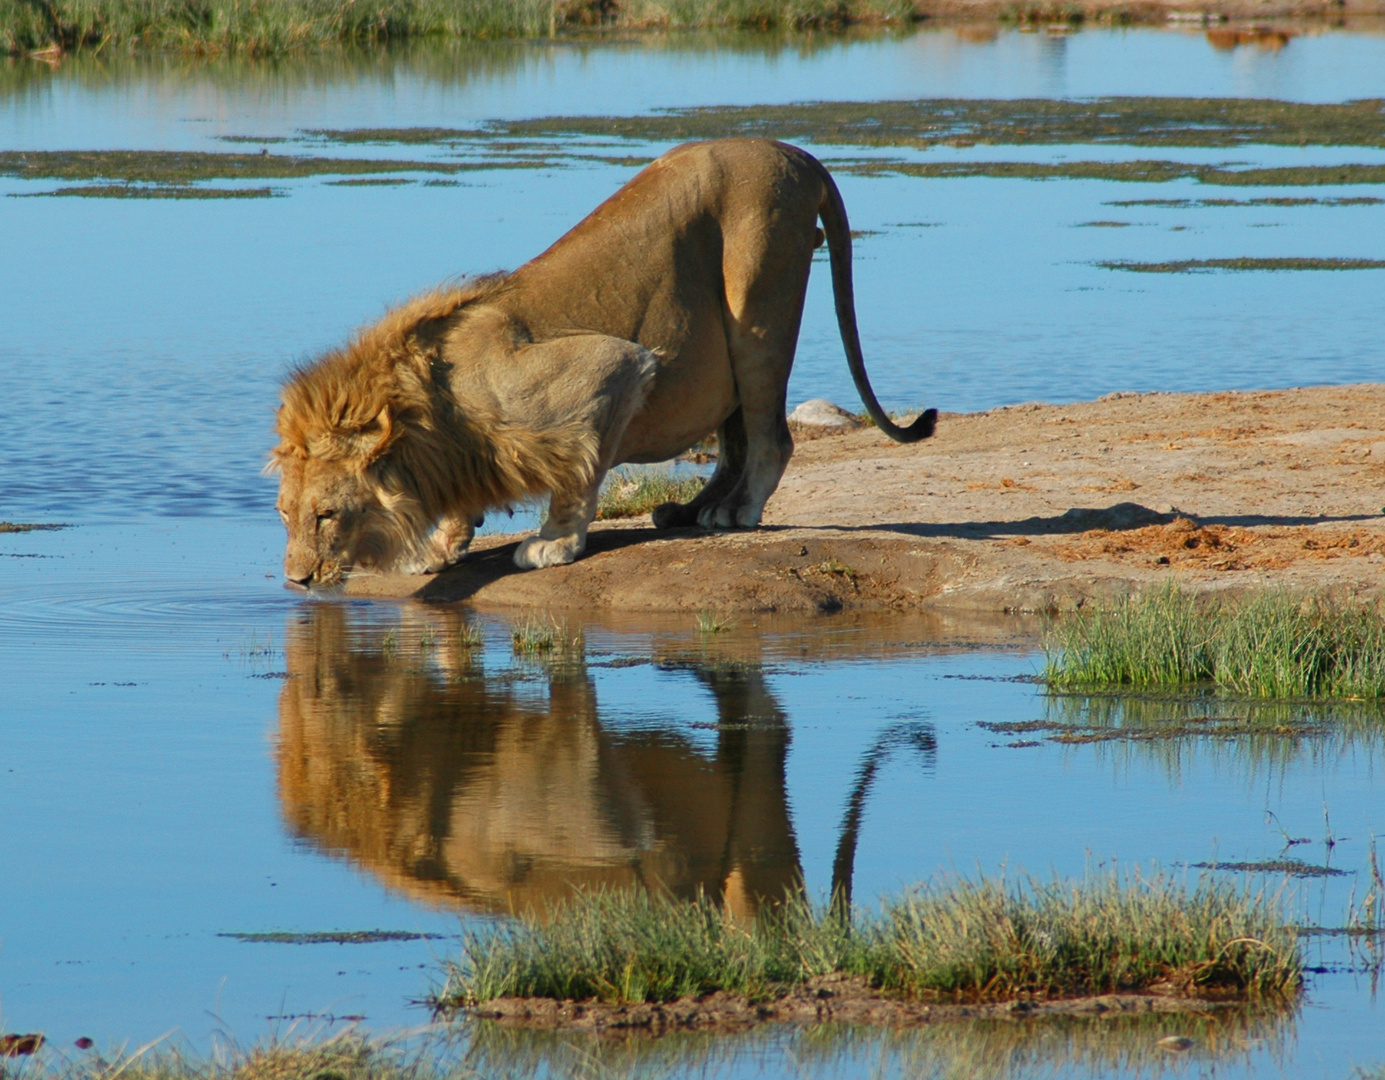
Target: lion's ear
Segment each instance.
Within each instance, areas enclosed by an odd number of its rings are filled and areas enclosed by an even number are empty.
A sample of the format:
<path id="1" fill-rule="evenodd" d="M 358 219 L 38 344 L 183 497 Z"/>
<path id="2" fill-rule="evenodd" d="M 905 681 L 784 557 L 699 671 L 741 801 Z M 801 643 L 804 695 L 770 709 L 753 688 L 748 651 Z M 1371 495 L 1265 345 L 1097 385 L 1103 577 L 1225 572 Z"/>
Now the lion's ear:
<path id="1" fill-rule="evenodd" d="M 349 456 L 360 459 L 365 466 L 371 464 L 386 452 L 394 440 L 395 433 L 393 420 L 389 406 L 385 405 L 373 419 L 362 426 L 336 433 L 338 439 L 348 450 Z"/>

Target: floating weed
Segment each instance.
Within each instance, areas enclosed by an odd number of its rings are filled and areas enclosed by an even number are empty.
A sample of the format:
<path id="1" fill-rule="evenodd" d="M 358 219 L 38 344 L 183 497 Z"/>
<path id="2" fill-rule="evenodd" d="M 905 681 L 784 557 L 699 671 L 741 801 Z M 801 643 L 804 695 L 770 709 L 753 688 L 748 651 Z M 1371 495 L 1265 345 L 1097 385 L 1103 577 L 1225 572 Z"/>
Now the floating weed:
<path id="1" fill-rule="evenodd" d="M 599 496 L 596 516 L 599 520 L 643 516 L 666 502 L 686 503 L 692 500 L 704 486 L 705 480 L 699 476 L 677 475 L 671 468 L 634 470 L 620 469 L 613 470 L 603 487 Z"/>
<path id="2" fill-rule="evenodd" d="M 286 944 L 361 944 L 421 940 L 443 940 L 442 934 L 405 931 L 393 931 L 374 929 L 358 931 L 294 932 L 220 932 L 217 937 L 233 939 L 249 943 Z"/>
<path id="3" fill-rule="evenodd" d="M 215 188 L 180 185 L 116 184 L 95 185 L 69 186 L 41 192 L 10 193 L 10 197 L 67 197 L 135 199 L 246 199 L 282 197 L 285 193 L 281 190 L 268 187 L 246 188 Z"/>
<path id="4" fill-rule="evenodd" d="M 1029 99 L 934 99 L 864 102 L 824 101 L 804 104 L 704 107 L 625 117 L 548 117 L 496 123 L 493 130 L 507 137 L 614 136 L 650 142 L 669 142 L 737 135 L 758 135 L 825 145 L 920 148 L 939 145 L 1112 144 L 1147 146 L 1232 147 L 1251 145 L 1385 146 L 1378 101 L 1365 100 L 1336 104 L 1315 104 L 1251 98 L 1110 97 L 1085 100 Z"/>
<path id="5" fill-rule="evenodd" d="M 59 151 L 0 151 L 0 175 L 25 180 L 87 181 L 100 180 L 164 186 L 192 184 L 199 181 L 218 180 L 289 179 L 329 175 L 347 176 L 412 172 L 442 174 L 496 167 L 489 164 L 456 162 L 308 157 L 280 154 L 185 151 L 123 150 L 67 150 Z"/>
<path id="6" fill-rule="evenodd" d="M 1265 197 L 1246 199 L 1145 199 L 1108 201 L 1105 205 L 1120 207 L 1142 206 L 1184 209 L 1188 208 L 1237 207 L 1366 206 L 1385 203 L 1385 199 L 1374 197 L 1349 197 L 1327 198 L 1287 197 Z"/>
<path id="7" fill-rule="evenodd" d="M 448 966 L 446 983 L 431 1002 L 442 1013 L 501 997 L 542 997 L 619 1002 L 666 1001 L 723 990 L 752 997 L 833 973 L 861 976 L 883 991 L 921 999 L 1006 1000 L 1025 995 L 1061 997 L 1158 988 L 1184 994 L 1215 992 L 1259 999 L 1293 998 L 1301 982 L 1301 966 L 1293 930 L 1283 919 L 1278 898 L 1203 878 L 1192 890 L 1165 876 L 1092 874 L 1076 882 L 948 877 L 885 902 L 877 914 L 815 906 L 793 895 L 749 923 L 732 918 L 705 896 L 688 902 L 641 891 L 580 893 L 567 904 L 523 915 L 516 922 L 465 935 L 461 960 Z"/>
<path id="8" fill-rule="evenodd" d="M 1336 271 L 1385 269 L 1385 260 L 1350 258 L 1282 257 L 1239 257 L 1218 259 L 1178 260 L 1159 262 L 1109 261 L 1095 264 L 1107 269 L 1146 273 L 1188 273 L 1220 270 L 1231 271 Z"/>
<path id="9" fill-rule="evenodd" d="M 1295 859 L 1282 858 L 1256 861 L 1235 861 L 1199 862 L 1188 864 L 1194 868 L 1216 871 L 1222 871 L 1254 874 L 1281 875 L 1298 878 L 1315 878 L 1348 876 L 1348 872 L 1340 869 L 1308 863 Z"/>

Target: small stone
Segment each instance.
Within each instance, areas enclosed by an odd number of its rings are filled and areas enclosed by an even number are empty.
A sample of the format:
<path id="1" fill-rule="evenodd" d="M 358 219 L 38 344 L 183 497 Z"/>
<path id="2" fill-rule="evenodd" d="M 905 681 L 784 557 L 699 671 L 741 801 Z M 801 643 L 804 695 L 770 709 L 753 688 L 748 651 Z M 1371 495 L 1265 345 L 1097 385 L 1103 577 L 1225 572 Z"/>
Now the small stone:
<path id="1" fill-rule="evenodd" d="M 791 423 L 807 426 L 845 428 L 852 428 L 860 426 L 860 421 L 848 411 L 825 399 L 811 399 L 802 403 L 789 414 L 787 418 Z"/>

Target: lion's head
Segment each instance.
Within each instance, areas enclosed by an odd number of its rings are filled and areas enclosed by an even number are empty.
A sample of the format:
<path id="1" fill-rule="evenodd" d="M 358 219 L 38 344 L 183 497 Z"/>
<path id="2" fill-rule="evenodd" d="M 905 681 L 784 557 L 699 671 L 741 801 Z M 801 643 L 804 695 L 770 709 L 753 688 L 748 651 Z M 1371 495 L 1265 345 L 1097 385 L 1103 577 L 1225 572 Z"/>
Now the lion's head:
<path id="1" fill-rule="evenodd" d="M 428 294 L 390 313 L 379 323 L 362 331 L 346 348 L 333 351 L 293 374 L 284 386 L 276 426 L 279 442 L 270 465 L 281 476 L 277 507 L 288 533 L 284 567 L 286 579 L 301 585 L 336 585 L 353 569 L 387 571 L 416 553 L 430 526 L 455 503 L 455 494 L 438 481 L 439 465 L 419 467 L 431 442 L 437 442 L 439 401 L 432 370 L 438 356 L 443 320 L 475 295 L 475 288 Z"/>
<path id="2" fill-rule="evenodd" d="M 392 311 L 349 343 L 295 372 L 285 383 L 276 423 L 279 440 L 269 467 L 281 475 L 277 507 L 289 535 L 284 564 L 286 578 L 302 586 L 336 586 L 353 570 L 384 571 L 428 565 L 430 528 L 441 521 L 473 522 L 487 510 L 556 489 L 574 476 L 590 476 L 595 468 L 597 449 L 580 426 L 558 424 L 538 431 L 503 419 L 485 402 L 459 402 L 444 344 L 459 308 L 487 298 L 505 285 L 504 275 L 494 275 L 454 289 L 426 294 Z"/>

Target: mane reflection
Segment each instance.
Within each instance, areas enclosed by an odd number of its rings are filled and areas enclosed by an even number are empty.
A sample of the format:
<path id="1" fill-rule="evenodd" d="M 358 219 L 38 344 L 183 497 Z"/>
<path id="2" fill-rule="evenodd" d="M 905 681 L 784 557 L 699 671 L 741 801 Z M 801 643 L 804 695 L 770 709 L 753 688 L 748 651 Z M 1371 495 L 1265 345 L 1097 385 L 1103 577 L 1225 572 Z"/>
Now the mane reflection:
<path id="1" fill-rule="evenodd" d="M 384 644 L 354 625 L 347 607 L 314 604 L 288 632 L 286 680 L 279 699 L 278 786 L 284 820 L 298 840 L 365 869 L 395 891 L 435 904 L 484 911 L 541 911 L 576 888 L 648 886 L 683 898 L 701 893 L 718 899 L 736 917 L 747 917 L 801 884 L 801 870 L 785 794 L 785 763 L 790 736 L 785 716 L 755 665 L 680 664 L 713 696 L 720 721 L 713 750 L 700 749 L 680 726 L 612 731 L 602 723 L 595 683 L 583 664 L 486 673 L 458 639 L 465 622 L 455 612 L 409 610 L 404 627 Z"/>

